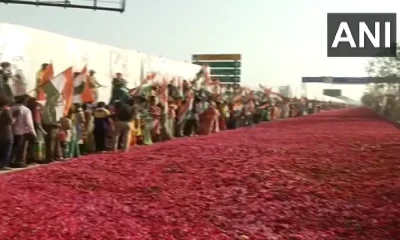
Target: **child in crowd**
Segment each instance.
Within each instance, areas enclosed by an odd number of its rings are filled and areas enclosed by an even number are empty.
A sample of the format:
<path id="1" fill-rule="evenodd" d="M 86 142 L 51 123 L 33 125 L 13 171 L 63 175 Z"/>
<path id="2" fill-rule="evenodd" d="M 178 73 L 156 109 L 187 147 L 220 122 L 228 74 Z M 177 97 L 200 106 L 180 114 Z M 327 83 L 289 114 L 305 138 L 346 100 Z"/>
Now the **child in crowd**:
<path id="1" fill-rule="evenodd" d="M 59 139 L 62 151 L 63 158 L 66 159 L 70 158 L 70 153 L 71 135 L 72 123 L 71 119 L 70 119 L 66 117 L 62 117 L 60 120 L 60 124 Z"/>

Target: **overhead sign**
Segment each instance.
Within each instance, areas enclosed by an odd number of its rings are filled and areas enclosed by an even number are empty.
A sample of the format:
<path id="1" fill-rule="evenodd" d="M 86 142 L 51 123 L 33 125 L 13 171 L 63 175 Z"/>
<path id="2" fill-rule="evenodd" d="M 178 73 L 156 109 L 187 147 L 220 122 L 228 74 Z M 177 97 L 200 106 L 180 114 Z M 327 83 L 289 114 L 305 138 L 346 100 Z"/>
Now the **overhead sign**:
<path id="1" fill-rule="evenodd" d="M 192 55 L 192 63 L 204 66 L 204 65 L 209 66 L 211 76 L 213 79 L 218 78 L 221 82 L 225 82 L 236 83 L 240 82 L 241 68 L 241 54 L 198 54 L 196 55 Z"/>
<path id="2" fill-rule="evenodd" d="M 241 71 L 240 69 L 219 69 L 211 68 L 211 75 L 229 75 L 236 76 L 240 75 Z"/>
<path id="3" fill-rule="evenodd" d="M 324 83 L 333 83 L 333 78 L 331 77 L 325 77 L 322 79 Z"/>
<path id="4" fill-rule="evenodd" d="M 192 61 L 224 61 L 228 60 L 235 61 L 240 61 L 241 59 L 241 54 L 194 54 L 196 55 L 192 55 Z"/>
<path id="5" fill-rule="evenodd" d="M 211 68 L 240 68 L 241 66 L 241 62 L 237 61 L 223 62 L 203 62 L 196 61 L 198 62 L 192 62 L 195 64 L 206 65 L 210 67 Z"/>
<path id="6" fill-rule="evenodd" d="M 221 87 L 228 87 L 228 88 L 236 84 L 237 84 L 239 83 L 229 82 L 222 82 L 220 83 Z"/>
<path id="7" fill-rule="evenodd" d="M 322 83 L 343 84 L 359 84 L 364 85 L 372 83 L 400 83 L 400 78 L 398 77 L 303 77 L 302 79 L 302 83 Z"/>
<path id="8" fill-rule="evenodd" d="M 323 95 L 329 96 L 332 97 L 337 97 L 342 96 L 341 89 L 324 89 L 323 91 Z"/>
<path id="9" fill-rule="evenodd" d="M 228 76 L 211 76 L 212 79 L 218 80 L 223 83 L 236 83 L 240 82 L 240 77 Z"/>

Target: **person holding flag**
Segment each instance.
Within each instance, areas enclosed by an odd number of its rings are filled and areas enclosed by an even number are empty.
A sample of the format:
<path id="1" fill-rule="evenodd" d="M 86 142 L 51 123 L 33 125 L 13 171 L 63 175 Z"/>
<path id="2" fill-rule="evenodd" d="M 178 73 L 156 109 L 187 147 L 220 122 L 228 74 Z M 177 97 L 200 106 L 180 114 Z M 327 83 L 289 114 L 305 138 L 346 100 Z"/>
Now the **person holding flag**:
<path id="1" fill-rule="evenodd" d="M 70 109 L 73 99 L 73 88 L 74 88 L 72 67 L 70 67 L 53 77 L 46 78 L 44 82 L 39 86 L 44 93 L 38 97 L 45 97 L 45 99 L 40 99 L 45 101 L 43 112 L 43 127 L 47 134 L 45 137 L 46 161 L 47 163 L 61 158 L 62 157 L 59 139 L 59 121 L 61 117 L 66 116 Z M 46 68 L 46 72 L 49 72 L 50 67 L 52 70 L 52 63 Z"/>
<path id="2" fill-rule="evenodd" d="M 89 73 L 89 75 L 87 79 L 89 86 L 89 87 L 91 90 L 92 94 L 94 98 L 94 102 L 97 102 L 99 97 L 98 94 L 98 88 L 104 87 L 106 86 L 104 86 L 98 82 L 95 76 L 96 73 L 95 70 L 90 70 Z"/>

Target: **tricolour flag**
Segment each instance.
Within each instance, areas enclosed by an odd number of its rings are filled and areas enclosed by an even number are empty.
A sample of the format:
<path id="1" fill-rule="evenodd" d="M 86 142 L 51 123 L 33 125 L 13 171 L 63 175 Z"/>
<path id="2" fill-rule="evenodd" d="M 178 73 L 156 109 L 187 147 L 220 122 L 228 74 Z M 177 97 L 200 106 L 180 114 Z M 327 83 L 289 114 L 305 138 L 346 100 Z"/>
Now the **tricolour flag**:
<path id="1" fill-rule="evenodd" d="M 41 101 L 42 102 L 46 100 L 46 95 L 43 91 L 41 87 L 52 79 L 54 75 L 53 64 L 51 63 L 49 64 L 48 64 L 45 70 L 40 70 L 37 75 L 37 79 L 36 94 L 37 101 Z"/>
<path id="2" fill-rule="evenodd" d="M 139 86 L 133 89 L 130 93 L 132 96 L 136 96 L 147 95 L 151 92 L 152 88 L 152 82 L 155 78 L 156 80 L 157 74 L 155 73 L 149 73 L 146 78 L 142 80 Z"/>
<path id="3" fill-rule="evenodd" d="M 74 89 L 73 80 L 73 75 L 72 66 L 64 71 L 55 76 L 49 81 L 41 86 L 42 90 L 46 96 L 46 102 L 45 106 L 51 106 L 55 107 L 55 112 L 56 116 L 50 116 L 58 121 L 62 116 L 67 114 L 72 104 L 73 96 L 73 87 Z"/>
<path id="4" fill-rule="evenodd" d="M 74 79 L 74 87 L 73 102 L 76 103 L 90 103 L 95 102 L 95 98 L 93 93 L 90 87 L 90 85 L 88 81 L 87 67 L 85 66 L 82 70 L 80 74 Z"/>

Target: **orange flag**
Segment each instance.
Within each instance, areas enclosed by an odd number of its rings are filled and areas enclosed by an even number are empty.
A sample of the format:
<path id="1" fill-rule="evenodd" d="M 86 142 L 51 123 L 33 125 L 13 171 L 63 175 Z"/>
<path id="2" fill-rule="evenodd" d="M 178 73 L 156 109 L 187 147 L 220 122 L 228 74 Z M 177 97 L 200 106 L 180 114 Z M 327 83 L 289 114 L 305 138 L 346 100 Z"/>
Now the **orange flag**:
<path id="1" fill-rule="evenodd" d="M 90 85 L 87 72 L 87 66 L 86 66 L 82 69 L 81 74 L 84 78 L 84 87 L 81 98 L 83 103 L 95 102 L 95 98 L 92 91 L 90 87 Z"/>
<path id="2" fill-rule="evenodd" d="M 42 89 L 41 88 L 42 85 L 48 82 L 52 79 L 54 75 L 53 65 L 51 62 L 46 68 L 45 70 L 40 70 L 40 72 L 38 74 L 38 80 L 36 88 L 36 97 L 38 101 L 42 101 L 46 100 L 46 96 Z"/>

